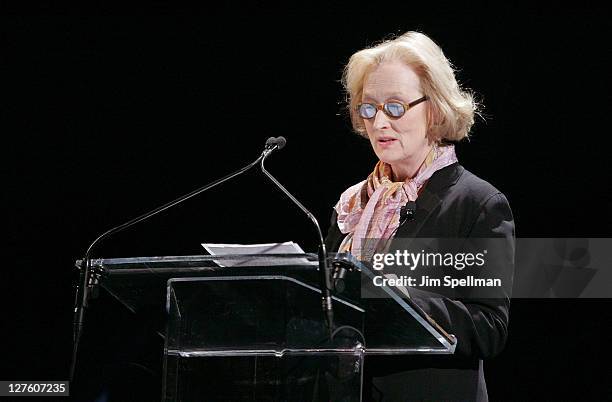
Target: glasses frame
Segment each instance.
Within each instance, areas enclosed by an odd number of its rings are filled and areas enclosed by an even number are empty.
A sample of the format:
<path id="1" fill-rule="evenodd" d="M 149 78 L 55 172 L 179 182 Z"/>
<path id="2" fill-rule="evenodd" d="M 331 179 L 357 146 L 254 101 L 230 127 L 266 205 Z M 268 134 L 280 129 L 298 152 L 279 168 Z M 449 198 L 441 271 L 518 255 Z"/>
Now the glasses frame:
<path id="1" fill-rule="evenodd" d="M 367 102 L 360 103 L 356 105 L 355 110 L 361 118 L 369 120 L 375 118 L 378 111 L 383 111 L 388 117 L 396 119 L 403 117 L 405 113 L 409 111 L 413 107 L 429 99 L 427 95 L 406 104 L 397 100 L 386 102 L 379 104 Z M 399 116 L 392 116 L 386 109 L 386 105 L 389 103 L 396 103 L 401 104 L 404 108 L 404 113 Z M 375 107 L 376 111 L 373 117 L 368 118 L 361 115 L 360 110 L 361 106 L 366 104 Z"/>

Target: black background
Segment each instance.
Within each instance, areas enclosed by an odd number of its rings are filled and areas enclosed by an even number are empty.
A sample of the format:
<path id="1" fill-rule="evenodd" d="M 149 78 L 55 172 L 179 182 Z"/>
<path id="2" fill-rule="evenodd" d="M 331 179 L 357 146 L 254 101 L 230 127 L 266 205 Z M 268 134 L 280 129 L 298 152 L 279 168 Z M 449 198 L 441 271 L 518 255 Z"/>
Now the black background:
<path id="1" fill-rule="evenodd" d="M 390 35 L 418 29 L 437 41 L 457 68 L 458 80 L 481 96 L 487 118 L 476 123 L 471 140 L 456 147 L 460 163 L 504 192 L 512 205 L 518 237 L 608 237 L 612 228 L 609 155 L 609 23 L 603 9 L 583 1 L 562 9 L 552 5 L 473 5 L 463 2 L 423 7 L 372 2 L 360 7 L 355 4 L 323 7 L 254 5 L 180 10 L 158 2 L 141 8 L 60 9 L 43 4 L 24 9 L 9 9 L 2 13 L 3 49 L 2 167 L 5 262 L 2 268 L 2 302 L 4 342 L 0 380 L 66 380 L 71 348 L 73 260 L 82 257 L 88 244 L 101 232 L 225 174 L 257 157 L 267 136 L 286 136 L 287 148 L 268 159 L 267 167 L 327 226 L 332 207 L 343 189 L 365 178 L 376 161 L 368 142 L 351 133 L 339 81 L 343 65 L 353 52 Z M 484 364 L 491 400 L 597 400 L 610 391 L 605 366 L 609 361 L 607 326 L 611 317 L 609 300 L 516 300 L 512 304 L 509 341 L 503 354 Z M 271 242 L 293 240 L 313 251 L 317 240 L 307 219 L 256 171 L 108 240 L 94 254 L 102 257 L 199 254 L 201 242 Z"/>

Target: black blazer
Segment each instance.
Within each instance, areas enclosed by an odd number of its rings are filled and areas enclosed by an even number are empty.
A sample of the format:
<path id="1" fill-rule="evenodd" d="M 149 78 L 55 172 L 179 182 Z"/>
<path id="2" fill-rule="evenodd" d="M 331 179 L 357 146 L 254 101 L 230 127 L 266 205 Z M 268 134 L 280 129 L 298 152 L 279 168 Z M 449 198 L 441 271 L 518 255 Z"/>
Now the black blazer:
<path id="1" fill-rule="evenodd" d="M 508 334 L 509 306 L 509 295 L 502 291 L 493 298 L 457 300 L 442 297 L 417 289 L 410 289 L 411 298 L 444 329 L 457 337 L 458 342 L 454 355 L 426 356 L 397 356 L 367 357 L 364 368 L 364 400 L 389 401 L 488 401 L 482 360 L 494 356 L 502 351 Z M 514 247 L 514 223 L 512 213 L 506 197 L 490 184 L 471 173 L 458 164 L 454 163 L 434 173 L 427 183 L 417 199 L 414 220 L 407 222 L 399 227 L 396 237 L 462 238 L 476 237 L 485 238 L 500 237 L 506 239 L 509 252 L 507 270 L 513 270 Z M 326 238 L 327 250 L 336 251 L 345 235 L 340 232 L 337 223 L 337 216 L 334 210 L 331 227 Z M 512 278 L 513 272 L 506 272 L 507 277 Z"/>

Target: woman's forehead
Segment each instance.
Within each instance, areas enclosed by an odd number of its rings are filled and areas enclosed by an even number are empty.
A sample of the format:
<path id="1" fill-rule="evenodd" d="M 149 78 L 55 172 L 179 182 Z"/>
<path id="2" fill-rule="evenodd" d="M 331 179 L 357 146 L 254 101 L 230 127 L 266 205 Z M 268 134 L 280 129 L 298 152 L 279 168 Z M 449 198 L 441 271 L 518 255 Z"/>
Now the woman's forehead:
<path id="1" fill-rule="evenodd" d="M 410 97 L 420 94 L 420 80 L 413 68 L 408 65 L 398 62 L 386 62 L 378 66 L 366 76 L 363 89 L 363 96 L 375 98 L 386 97 L 399 96 Z"/>

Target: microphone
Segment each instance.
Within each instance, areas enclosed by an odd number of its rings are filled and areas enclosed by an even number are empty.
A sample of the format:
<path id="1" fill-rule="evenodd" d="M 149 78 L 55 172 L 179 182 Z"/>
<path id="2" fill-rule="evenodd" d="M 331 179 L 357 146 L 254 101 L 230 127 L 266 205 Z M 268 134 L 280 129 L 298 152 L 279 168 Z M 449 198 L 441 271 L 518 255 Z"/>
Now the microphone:
<path id="1" fill-rule="evenodd" d="M 150 211 L 105 232 L 93 241 L 88 248 L 81 263 L 79 283 L 76 290 L 74 311 L 73 350 L 69 379 L 73 381 L 76 368 L 78 349 L 84 324 L 84 318 L 90 297 L 90 293 L 93 289 L 97 282 L 97 278 L 92 275 L 90 256 L 93 249 L 98 244 L 104 239 L 116 233 L 124 230 L 185 201 L 220 184 L 233 178 L 247 171 L 256 165 L 272 152 L 277 149 L 281 149 L 287 141 L 282 137 L 277 138 L 271 137 L 267 139 L 264 150 L 256 160 L 242 168 L 230 174 Z"/>
<path id="2" fill-rule="evenodd" d="M 260 166 L 263 173 L 294 203 L 305 213 L 315 226 L 319 239 L 319 248 L 318 252 L 319 266 L 319 277 L 321 292 L 321 298 L 322 308 L 330 334 L 331 335 L 334 328 L 333 308 L 331 294 L 332 283 L 330 271 L 327 264 L 327 254 L 324 239 L 318 221 L 314 215 L 265 169 L 264 164 L 266 157 L 275 150 L 283 148 L 286 144 L 286 139 L 281 136 L 273 139 L 269 139 L 271 150 L 261 159 Z"/>
<path id="3" fill-rule="evenodd" d="M 405 205 L 400 208 L 400 222 L 403 223 L 406 221 L 410 221 L 414 220 L 414 216 L 416 211 L 416 202 L 414 201 L 408 201 Z"/>
<path id="4" fill-rule="evenodd" d="M 284 137 L 280 136 L 281 137 L 271 137 L 267 139 L 266 144 L 266 149 L 272 148 L 276 145 L 276 148 L 272 150 L 279 150 L 283 148 L 286 144 L 286 140 Z"/>

